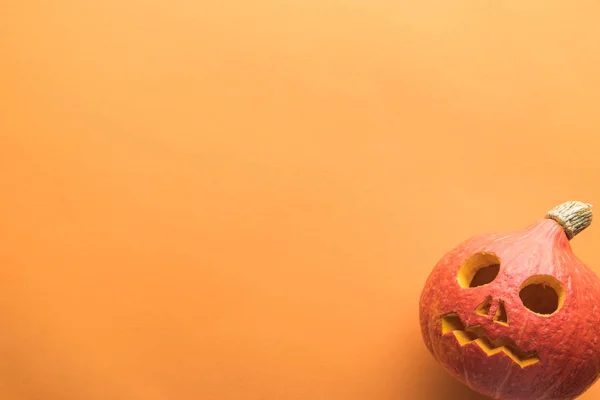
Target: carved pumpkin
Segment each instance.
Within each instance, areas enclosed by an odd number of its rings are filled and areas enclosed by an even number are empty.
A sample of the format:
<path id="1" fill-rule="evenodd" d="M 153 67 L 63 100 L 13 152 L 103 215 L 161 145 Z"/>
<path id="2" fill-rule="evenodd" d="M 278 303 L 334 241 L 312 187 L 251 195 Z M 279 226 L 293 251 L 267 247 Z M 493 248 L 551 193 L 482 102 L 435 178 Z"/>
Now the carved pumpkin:
<path id="1" fill-rule="evenodd" d="M 591 206 L 580 202 L 567 202 L 551 210 L 545 218 L 520 231 L 479 235 L 463 242 L 444 256 L 437 264 L 426 282 L 420 301 L 420 323 L 425 344 L 434 357 L 452 375 L 476 391 L 496 399 L 574 399 L 591 386 L 600 375 L 600 278 L 572 253 L 569 240 L 591 224 L 592 216 Z"/>

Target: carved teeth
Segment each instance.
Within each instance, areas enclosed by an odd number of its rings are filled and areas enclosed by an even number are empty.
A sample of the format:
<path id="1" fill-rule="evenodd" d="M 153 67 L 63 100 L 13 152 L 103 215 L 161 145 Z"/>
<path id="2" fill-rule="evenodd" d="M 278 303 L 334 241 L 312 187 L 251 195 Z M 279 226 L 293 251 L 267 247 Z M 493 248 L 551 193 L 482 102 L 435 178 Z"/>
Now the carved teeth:
<path id="1" fill-rule="evenodd" d="M 522 368 L 525 368 L 541 361 L 535 352 L 526 353 L 519 350 L 513 341 L 507 338 L 497 339 L 490 339 L 480 325 L 465 327 L 459 316 L 455 312 L 441 317 L 442 335 L 453 334 L 462 347 L 470 343 L 476 343 L 489 357 L 502 352 L 506 355 Z M 503 302 L 499 308 L 499 310 L 504 308 Z M 496 316 L 494 322 L 503 323 L 500 320 L 496 321 Z"/>

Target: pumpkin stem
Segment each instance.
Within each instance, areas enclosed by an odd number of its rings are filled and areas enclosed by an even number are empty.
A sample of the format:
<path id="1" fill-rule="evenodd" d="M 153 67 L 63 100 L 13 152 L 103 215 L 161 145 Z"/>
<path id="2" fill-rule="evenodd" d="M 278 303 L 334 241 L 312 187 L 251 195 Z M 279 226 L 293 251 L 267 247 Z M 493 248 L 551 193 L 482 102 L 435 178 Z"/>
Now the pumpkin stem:
<path id="1" fill-rule="evenodd" d="M 547 213 L 546 218 L 554 220 L 560 224 L 569 240 L 570 240 L 586 228 L 591 225 L 592 219 L 592 205 L 577 201 L 569 201 L 555 207 Z"/>

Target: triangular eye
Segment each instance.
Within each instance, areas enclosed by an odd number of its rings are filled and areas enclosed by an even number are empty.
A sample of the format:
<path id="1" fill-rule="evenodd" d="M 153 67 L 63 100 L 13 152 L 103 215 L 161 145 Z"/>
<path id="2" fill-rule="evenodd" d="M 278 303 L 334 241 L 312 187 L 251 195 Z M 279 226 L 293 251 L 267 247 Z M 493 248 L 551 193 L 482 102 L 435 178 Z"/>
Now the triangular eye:
<path id="1" fill-rule="evenodd" d="M 457 277 L 459 285 L 463 288 L 472 288 L 486 285 L 494 281 L 498 274 L 500 269 L 500 259 L 495 254 L 482 252 L 473 255 L 466 260 L 460 268 Z"/>

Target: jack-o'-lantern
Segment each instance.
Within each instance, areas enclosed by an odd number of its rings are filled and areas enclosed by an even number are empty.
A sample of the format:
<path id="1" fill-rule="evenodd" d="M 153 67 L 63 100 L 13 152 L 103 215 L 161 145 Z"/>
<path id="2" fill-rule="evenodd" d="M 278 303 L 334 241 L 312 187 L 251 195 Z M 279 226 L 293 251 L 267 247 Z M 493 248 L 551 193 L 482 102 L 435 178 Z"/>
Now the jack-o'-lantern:
<path id="1" fill-rule="evenodd" d="M 579 202 L 567 202 L 554 208 L 542 219 L 521 231 L 485 234 L 464 241 L 444 256 L 431 273 L 422 292 L 420 303 L 420 323 L 425 344 L 434 357 L 452 375 L 476 391 L 496 399 L 534 399 L 563 400 L 576 398 L 590 387 L 600 375 L 600 279 L 573 253 L 569 241 L 592 222 L 591 205 Z"/>

